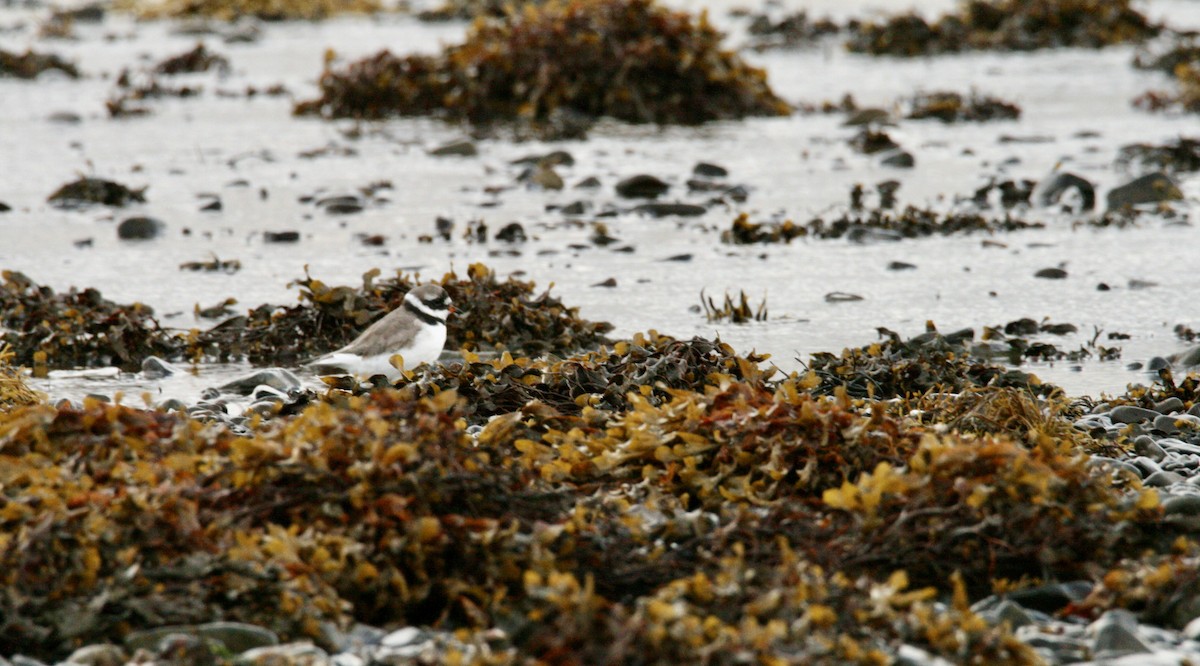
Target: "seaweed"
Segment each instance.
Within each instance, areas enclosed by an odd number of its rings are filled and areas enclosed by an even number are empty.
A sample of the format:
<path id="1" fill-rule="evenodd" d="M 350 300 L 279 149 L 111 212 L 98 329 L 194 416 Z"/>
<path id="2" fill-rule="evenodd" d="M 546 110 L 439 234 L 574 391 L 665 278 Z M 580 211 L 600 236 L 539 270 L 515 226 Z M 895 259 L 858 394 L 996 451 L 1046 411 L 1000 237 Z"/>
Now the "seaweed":
<path id="1" fill-rule="evenodd" d="M 608 116 L 632 123 L 690 124 L 755 115 L 786 115 L 791 109 L 770 90 L 763 71 L 749 66 L 731 52 L 720 49 L 721 35 L 704 18 L 664 9 L 651 0 L 571 0 L 532 5 L 498 19 L 476 21 L 463 44 L 449 47 L 441 55 L 398 57 L 386 51 L 354 63 L 340 72 L 327 69 L 320 78 L 321 97 L 297 104 L 295 113 L 333 118 L 378 118 L 395 115 L 430 115 L 482 125 L 509 123 L 550 128 L 562 124 L 564 118 Z"/>
<path id="2" fill-rule="evenodd" d="M 301 304 L 281 309 L 265 304 L 189 338 L 188 354 L 195 359 L 210 357 L 222 361 L 245 359 L 256 364 L 280 363 L 293 364 L 344 346 L 375 319 L 399 306 L 406 292 L 418 283 L 415 277 L 400 273 L 391 278 L 377 280 L 380 272 L 376 268 L 364 274 L 362 287 L 330 286 L 309 276 L 292 283 L 300 288 Z M 560 354 L 602 344 L 611 324 L 586 321 L 548 292 L 535 293 L 533 284 L 510 278 L 501 282 L 486 265 L 472 264 L 463 278 L 450 271 L 438 283 L 446 290 L 460 312 L 447 321 L 449 349 L 488 350 L 508 350 L 525 355 Z"/>
<path id="3" fill-rule="evenodd" d="M 899 212 L 881 208 L 864 211 L 860 210 L 847 211 L 832 219 L 816 218 L 802 225 L 792 221 L 752 223 L 746 213 L 739 215 L 727 229 L 721 231 L 721 241 L 730 244 L 789 243 L 796 238 L 838 239 L 843 238 L 859 241 L 878 239 L 889 240 L 972 233 L 992 234 L 1044 227 L 1043 223 L 1027 221 L 1009 214 L 999 218 L 989 218 L 974 212 L 940 212 L 935 210 L 908 206 Z"/>
<path id="4" fill-rule="evenodd" d="M 11 346 L 14 360 L 19 364 L 33 367 L 36 373 L 51 368 L 117 366 L 130 371 L 140 369 L 141 362 L 146 356 L 175 357 L 182 353 L 185 343 L 173 333 L 162 328 L 154 317 L 153 309 L 141 303 L 118 304 L 104 298 L 100 292 L 92 288 L 57 293 L 49 287 L 38 285 L 21 273 L 7 270 L 2 273 L 3 283 L 0 287 L 0 322 L 6 330 L 0 339 Z"/>
<path id="5" fill-rule="evenodd" d="M 50 70 L 56 70 L 75 80 L 80 77 L 80 73 L 75 65 L 55 54 L 43 54 L 27 50 L 23 55 L 0 49 L 0 77 L 9 76 L 24 79 L 34 79 L 44 72 Z"/>
<path id="6" fill-rule="evenodd" d="M 1023 51 L 1048 48 L 1069 47 L 1098 48 L 1133 41 L 1141 41 L 1157 35 L 1162 29 L 1133 7 L 1129 0 L 966 0 L 956 12 L 943 15 L 931 22 L 914 13 L 892 16 L 882 23 L 864 22 L 848 25 L 850 37 L 846 45 L 852 52 L 909 57 L 970 50 Z"/>
<path id="7" fill-rule="evenodd" d="M 939 91 L 919 94 L 913 98 L 907 117 L 915 120 L 931 118 L 947 123 L 962 122 L 985 122 L 995 120 L 1010 120 L 1020 118 L 1021 108 L 1010 102 L 973 92 L 967 97 L 955 92 Z"/>
<path id="8" fill-rule="evenodd" d="M 48 202 L 57 207 L 71 209 L 84 207 L 93 204 L 99 204 L 116 207 L 123 207 L 132 203 L 144 203 L 146 200 L 144 195 L 146 188 L 132 189 L 117 182 L 95 177 L 82 177 L 74 181 L 63 185 L 48 197 Z"/>
<path id="9" fill-rule="evenodd" d="M 382 7 L 378 0 L 241 0 L 120 0 L 118 5 L 121 9 L 134 12 L 142 18 L 151 19 L 176 18 L 208 18 L 231 21 L 244 17 L 251 17 L 269 21 L 296 20 L 319 20 L 346 13 L 374 13 L 380 11 Z"/>
<path id="10" fill-rule="evenodd" d="M 8 343 L 0 346 L 0 347 L 0 413 L 15 407 L 36 404 L 45 400 L 45 396 L 29 388 L 26 384 L 19 368 L 12 365 L 15 355 Z"/>

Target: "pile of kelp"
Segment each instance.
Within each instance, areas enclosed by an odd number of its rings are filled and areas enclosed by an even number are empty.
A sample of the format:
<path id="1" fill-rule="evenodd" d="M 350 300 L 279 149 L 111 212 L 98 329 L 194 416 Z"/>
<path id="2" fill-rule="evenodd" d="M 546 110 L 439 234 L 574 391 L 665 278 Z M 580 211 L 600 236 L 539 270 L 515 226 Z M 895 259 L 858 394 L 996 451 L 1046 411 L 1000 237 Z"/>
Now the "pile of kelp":
<path id="1" fill-rule="evenodd" d="M 0 323 L 5 329 L 0 342 L 11 344 L 16 363 L 37 368 L 114 367 L 135 371 L 149 355 L 168 360 L 250 361 L 255 364 L 293 365 L 343 346 L 377 319 L 401 304 L 404 294 L 417 283 L 416 277 L 401 273 L 379 281 L 377 268 L 364 275 L 362 287 L 330 286 L 310 276 L 298 281 L 301 303 L 288 307 L 264 304 L 203 331 L 168 329 L 160 324 L 149 307 L 139 303 L 128 305 L 113 303 L 91 288 L 58 293 L 17 272 L 5 271 L 0 286 Z M 507 350 L 525 356 L 568 353 L 601 345 L 611 324 L 587 321 L 547 291 L 538 294 L 533 283 L 510 278 L 500 281 L 488 267 L 473 263 L 464 278 L 449 272 L 439 281 L 461 311 L 448 320 L 448 348 L 488 351 Z"/>
<path id="2" fill-rule="evenodd" d="M 309 276 L 294 283 L 300 288 L 300 304 L 285 308 L 264 305 L 189 338 L 188 354 L 195 358 L 214 358 L 221 361 L 244 359 L 256 364 L 301 362 L 345 345 L 375 320 L 401 305 L 405 293 L 418 284 L 416 276 L 398 272 L 391 278 L 377 279 L 381 271 L 374 269 L 364 274 L 362 287 L 330 286 Z M 612 328 L 607 322 L 592 322 L 579 318 L 577 308 L 568 307 L 547 291 L 538 294 L 533 283 L 514 279 L 498 280 L 492 270 L 481 264 L 471 264 L 464 278 L 451 271 L 435 282 L 446 290 L 458 312 L 447 321 L 447 348 L 477 351 L 507 350 L 525 356 L 560 355 L 587 348 L 594 348 L 606 341 L 604 334 Z"/>
<path id="3" fill-rule="evenodd" d="M 371 13 L 380 11 L 383 6 L 376 0 L 118 0 L 118 8 L 135 13 L 142 18 L 150 19 L 173 18 L 210 18 L 220 20 L 232 20 L 249 17 L 270 21 L 289 20 L 318 20 L 345 13 Z"/>
<path id="4" fill-rule="evenodd" d="M 1032 420 L 1023 411 L 1045 405 L 1025 388 L 991 385 L 991 431 L 931 427 L 908 403 L 856 399 L 841 389 L 823 397 L 810 390 L 824 381 L 813 373 L 776 379 L 719 343 L 647 335 L 600 352 L 552 362 L 502 357 L 356 396 L 336 392 L 297 415 L 252 424 L 245 437 L 172 413 L 86 401 L 81 407 L 40 404 L 12 409 L 0 419 L 0 649 L 57 660 L 81 644 L 117 640 L 139 628 L 227 619 L 267 626 L 287 640 L 309 638 L 327 647 L 332 628 L 362 622 L 382 627 L 421 626 L 454 633 L 465 644 L 485 646 L 497 663 L 697 663 L 718 652 L 751 662 L 781 657 L 815 663 L 883 663 L 906 643 L 960 663 L 1037 663 L 1034 651 L 972 612 L 969 603 L 998 589 L 1019 589 L 1049 578 L 1104 580 L 1104 593 L 1089 600 L 1088 613 L 1145 600 L 1150 579 L 1120 555 L 1149 549 L 1166 557 L 1178 535 L 1162 518 L 1155 493 L 1096 470 L 1051 419 Z M 607 384 L 632 389 L 617 397 Z"/>
<path id="5" fill-rule="evenodd" d="M 385 51 L 350 65 L 341 71 L 326 70 L 320 78 L 321 97 L 297 104 L 295 112 L 333 118 L 377 118 L 395 115 L 432 115 L 484 125 L 515 122 L 533 126 L 557 127 L 564 116 L 591 119 L 607 116 L 633 123 L 688 124 L 757 115 L 786 115 L 791 109 L 771 91 L 763 71 L 749 66 L 733 53 L 721 48 L 722 34 L 701 18 L 660 7 L 654 0 L 565 0 L 532 6 L 496 19 L 476 21 L 463 44 L 446 48 L 440 56 L 397 56 Z"/>
<path id="6" fill-rule="evenodd" d="M 15 362 L 35 369 L 112 366 L 135 371 L 146 356 L 177 357 L 184 349 L 183 341 L 177 334 L 162 327 L 154 316 L 153 309 L 141 303 L 119 304 L 104 298 L 100 292 L 92 288 L 57 293 L 49 287 L 38 285 L 21 273 L 7 270 L 2 273 L 3 282 L 0 286 L 0 324 L 5 330 L 0 336 L 0 343 L 11 346 Z"/>
<path id="7" fill-rule="evenodd" d="M 1180 33 L 1172 36 L 1172 40 L 1167 47 L 1156 52 L 1139 53 L 1134 60 L 1134 66 L 1140 69 L 1154 70 L 1169 74 L 1174 80 L 1177 88 L 1173 91 L 1148 91 L 1134 100 L 1134 104 L 1140 108 L 1152 111 L 1173 111 L 1178 110 L 1194 113 L 1200 113 L 1200 38 L 1194 33 Z"/>
<path id="8" fill-rule="evenodd" d="M 22 54 L 0 49 L 0 77 L 12 77 L 24 79 L 35 79 L 42 73 L 51 70 L 56 70 L 71 78 L 79 78 L 80 73 L 75 65 L 57 55 L 39 53 L 28 50 Z"/>
<path id="9" fill-rule="evenodd" d="M 12 364 L 14 354 L 9 346 L 4 345 L 0 347 L 0 413 L 13 407 L 38 403 L 44 398 L 37 393 L 27 386 L 19 369 Z"/>
<path id="10" fill-rule="evenodd" d="M 804 224 L 798 224 L 789 220 L 778 222 L 751 222 L 747 213 L 740 214 L 720 236 L 722 242 L 732 244 L 788 243 L 797 238 L 839 239 L 844 238 L 856 241 L 889 240 L 969 233 L 991 234 L 1044 227 L 1043 223 L 1023 220 L 1010 214 L 995 218 L 968 211 L 941 212 L 931 209 L 908 206 L 900 212 L 879 208 L 863 211 L 847 211 L 832 219 L 815 218 Z"/>
<path id="11" fill-rule="evenodd" d="M 1063 47 L 1098 48 L 1115 44 L 1146 40 L 1158 34 L 1161 28 L 1132 6 L 1131 0 L 967 0 L 957 11 L 943 15 L 931 22 L 915 13 L 892 16 L 882 23 L 866 22 L 848 24 L 849 38 L 846 45 L 849 50 L 876 55 L 915 56 L 971 50 L 994 50 L 1017 51 Z"/>

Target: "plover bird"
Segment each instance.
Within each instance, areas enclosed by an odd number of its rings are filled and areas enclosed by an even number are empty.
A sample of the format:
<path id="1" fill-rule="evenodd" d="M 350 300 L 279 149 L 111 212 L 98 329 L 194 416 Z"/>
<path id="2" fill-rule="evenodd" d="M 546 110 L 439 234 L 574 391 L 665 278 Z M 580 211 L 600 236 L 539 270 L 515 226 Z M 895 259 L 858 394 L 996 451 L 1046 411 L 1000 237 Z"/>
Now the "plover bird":
<path id="1" fill-rule="evenodd" d="M 437 360 L 445 344 L 447 336 L 446 319 L 454 310 L 449 297 L 440 286 L 429 284 L 413 288 L 404 297 L 402 305 L 375 322 L 349 344 L 335 351 L 305 364 L 320 375 L 351 374 L 365 378 L 380 374 L 385 375 L 390 383 L 401 377 L 401 371 L 391 364 L 392 356 L 399 355 L 403 360 L 403 368 L 411 369 L 422 363 L 431 363 Z"/>

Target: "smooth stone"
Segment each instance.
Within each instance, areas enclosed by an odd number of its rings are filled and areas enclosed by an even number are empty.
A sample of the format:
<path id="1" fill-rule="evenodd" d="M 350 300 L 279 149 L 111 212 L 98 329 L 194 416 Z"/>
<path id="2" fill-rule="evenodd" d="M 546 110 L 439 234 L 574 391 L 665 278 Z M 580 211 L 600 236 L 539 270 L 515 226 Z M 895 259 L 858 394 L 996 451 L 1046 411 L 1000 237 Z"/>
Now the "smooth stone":
<path id="1" fill-rule="evenodd" d="M 310 642 L 296 642 L 278 645 L 256 648 L 242 653 L 234 660 L 234 664 L 241 666 L 330 666 L 331 660 L 328 654 L 323 650 Z"/>
<path id="2" fill-rule="evenodd" d="M 264 242 L 271 243 L 288 243 L 297 242 L 301 239 L 299 232 L 291 230 L 283 231 L 264 231 L 263 236 Z"/>
<path id="3" fill-rule="evenodd" d="M 1175 417 L 1167 415 L 1156 416 L 1153 422 L 1153 428 L 1166 434 L 1175 434 L 1179 432 L 1179 428 L 1176 422 Z"/>
<path id="4" fill-rule="evenodd" d="M 1183 368 L 1193 368 L 1200 365 L 1200 346 L 1195 346 L 1177 354 L 1173 354 L 1168 358 L 1172 363 Z"/>
<path id="5" fill-rule="evenodd" d="M 155 356 L 151 356 L 144 359 L 141 365 L 141 371 L 145 378 L 150 379 L 157 379 L 178 374 L 179 370 L 169 363 Z"/>
<path id="6" fill-rule="evenodd" d="M 1148 486 L 1155 487 L 1166 487 L 1175 484 L 1184 482 L 1187 478 L 1179 473 L 1163 470 L 1151 474 L 1144 479 L 1143 483 Z"/>
<path id="7" fill-rule="evenodd" d="M 1161 369 L 1169 368 L 1171 364 L 1168 360 L 1162 357 L 1156 356 L 1150 359 L 1146 364 L 1146 370 L 1149 372 L 1155 372 Z"/>
<path id="8" fill-rule="evenodd" d="M 1190 408 L 1186 413 L 1190 415 L 1200 417 L 1200 400 Z"/>
<path id="9" fill-rule="evenodd" d="M 128 655 L 120 646 L 105 643 L 85 646 L 76 650 L 68 657 L 67 662 L 71 664 L 77 664 L 87 666 L 121 666 L 129 660 Z"/>
<path id="10" fill-rule="evenodd" d="M 1055 267 L 1039 269 L 1034 275 L 1035 278 L 1048 279 L 1064 279 L 1068 277 L 1067 271 L 1063 269 Z"/>
<path id="11" fill-rule="evenodd" d="M 1177 438 L 1163 438 L 1156 441 L 1160 446 L 1167 450 L 1185 454 L 1191 454 L 1200 455 L 1200 445 L 1197 445 L 1185 442 Z"/>
<path id="12" fill-rule="evenodd" d="M 640 205 L 633 208 L 633 212 L 648 214 L 654 217 L 676 216 L 683 217 L 693 217 L 702 215 L 706 213 L 707 209 L 702 206 L 692 204 L 676 203 L 663 203 L 655 202 Z"/>
<path id="13" fill-rule="evenodd" d="M 882 156 L 880 160 L 880 165 L 898 168 L 913 168 L 915 165 L 915 158 L 910 152 L 900 149 L 895 149 Z"/>
<path id="14" fill-rule="evenodd" d="M 1135 438 L 1133 442 L 1134 449 L 1137 454 L 1151 459 L 1160 462 L 1167 456 L 1167 452 L 1156 442 L 1154 438 L 1148 435 L 1142 435 Z"/>
<path id="15" fill-rule="evenodd" d="M 1131 405 L 1120 405 L 1112 410 L 1109 414 L 1110 418 L 1116 423 L 1122 423 L 1127 424 L 1150 420 L 1160 415 L 1159 413 L 1153 410 Z"/>
<path id="16" fill-rule="evenodd" d="M 343 652 L 331 656 L 331 662 L 332 666 L 366 666 L 367 662 L 361 657 L 353 653 L 347 652 Z"/>
<path id="17" fill-rule="evenodd" d="M 1200 617 L 1191 620 L 1183 629 L 1181 634 L 1189 640 L 1200 641 Z"/>
<path id="18" fill-rule="evenodd" d="M 693 168 L 693 174 L 699 176 L 711 178 L 722 178 L 728 176 L 728 170 L 721 166 L 712 163 L 704 162 L 699 162 Z"/>
<path id="19" fill-rule="evenodd" d="M 640 174 L 622 180 L 615 185 L 617 194 L 626 198 L 655 198 L 669 190 L 670 185 L 664 181 L 654 176 L 645 174 Z"/>
<path id="20" fill-rule="evenodd" d="M 1140 469 L 1144 478 L 1162 471 L 1161 466 L 1155 461 L 1149 458 L 1141 456 L 1137 456 L 1131 462 Z"/>
<path id="21" fill-rule="evenodd" d="M 1094 586 L 1091 582 L 1082 580 L 1051 584 L 1016 591 L 1006 594 L 1005 598 L 1026 608 L 1046 613 L 1053 613 L 1073 602 L 1080 601 L 1090 593 Z"/>
<path id="22" fill-rule="evenodd" d="M 1187 495 L 1177 495 L 1166 498 L 1162 503 L 1164 514 L 1169 515 L 1192 516 L 1200 515 L 1200 495 L 1189 494 Z"/>
<path id="23" fill-rule="evenodd" d="M 1172 396 L 1155 404 L 1154 409 L 1162 414 L 1170 414 L 1183 411 L 1185 406 L 1183 402 L 1180 398 Z"/>
<path id="24" fill-rule="evenodd" d="M 1137 653 L 1150 653 L 1154 651 L 1137 635 L 1138 624 L 1136 616 L 1124 609 L 1114 609 L 1106 612 L 1088 627 L 1088 632 L 1093 635 L 1092 650 L 1098 659 L 1112 658 Z"/>
<path id="25" fill-rule="evenodd" d="M 1130 182 L 1115 188 L 1107 194 L 1107 205 L 1109 209 L 1114 209 L 1141 204 L 1162 202 L 1172 200 L 1179 200 L 1183 198 L 1182 192 L 1173 179 L 1160 171 L 1142 176 Z"/>
<path id="26" fill-rule="evenodd" d="M 141 216 L 124 219 L 117 227 L 118 238 L 125 240 L 146 240 L 153 239 L 159 236 L 165 228 L 165 224 L 155 218 Z"/>
<path id="27" fill-rule="evenodd" d="M 291 371 L 283 368 L 267 368 L 233 380 L 219 387 L 219 393 L 235 393 L 241 395 L 251 395 L 255 389 L 262 385 L 275 389 L 286 394 L 291 389 L 300 388 L 302 384 L 298 377 Z"/>
<path id="28" fill-rule="evenodd" d="M 478 149 L 475 143 L 469 140 L 460 140 L 444 144 L 435 148 L 428 153 L 432 156 L 462 156 L 466 157 L 478 155 Z"/>

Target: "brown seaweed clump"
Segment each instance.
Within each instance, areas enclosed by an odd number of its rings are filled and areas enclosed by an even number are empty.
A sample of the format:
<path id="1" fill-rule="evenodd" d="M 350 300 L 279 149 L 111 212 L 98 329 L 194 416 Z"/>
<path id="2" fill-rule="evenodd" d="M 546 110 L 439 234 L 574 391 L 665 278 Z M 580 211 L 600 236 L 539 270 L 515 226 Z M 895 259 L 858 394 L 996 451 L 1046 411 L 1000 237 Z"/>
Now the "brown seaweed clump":
<path id="1" fill-rule="evenodd" d="M 22 273 L 7 270 L 2 272 L 3 282 L 0 286 L 0 324 L 7 330 L 0 338 L 1 342 L 11 345 L 14 361 L 39 371 L 52 368 L 116 366 L 126 370 L 137 370 L 145 357 L 153 355 L 168 358 L 179 356 L 184 348 L 183 340 L 160 326 L 151 308 L 141 303 L 118 304 L 106 299 L 97 290 L 90 288 L 80 291 L 73 288 L 64 293 L 56 293 L 52 288 L 36 284 Z"/>
<path id="2" fill-rule="evenodd" d="M 1013 103 L 973 92 L 967 97 L 955 92 L 940 91 L 918 94 L 911 102 L 911 108 L 907 116 L 910 119 L 936 119 L 946 123 L 965 122 L 984 122 L 996 120 L 1013 120 L 1019 118 L 1021 113 L 1020 107 Z"/>
<path id="3" fill-rule="evenodd" d="M 944 15 L 930 22 L 915 13 L 893 16 L 881 24 L 866 22 L 848 25 L 851 35 L 846 46 L 851 51 L 875 55 L 916 56 L 970 50 L 1023 51 L 1046 48 L 1069 47 L 1099 48 L 1115 44 L 1148 39 L 1161 32 L 1161 26 L 1151 23 L 1147 17 L 1133 8 L 1130 0 L 966 0 L 957 12 Z"/>
<path id="4" fill-rule="evenodd" d="M 1172 111 L 1180 111 L 1188 113 L 1200 113 L 1200 63 L 1188 65 L 1181 64 L 1173 72 L 1177 87 L 1175 91 L 1149 91 L 1136 98 L 1133 102 L 1135 106 L 1142 109 L 1155 112 Z"/>
<path id="5" fill-rule="evenodd" d="M 142 18 L 154 19 L 167 18 L 210 18 L 229 21 L 244 17 L 251 17 L 269 21 L 294 20 L 320 20 L 344 13 L 374 13 L 381 10 L 381 4 L 376 0 L 120 0 L 119 5 L 123 10 L 134 12 Z"/>
<path id="6" fill-rule="evenodd" d="M 378 268 L 365 274 L 361 288 L 342 286 L 332 287 L 308 276 L 294 283 L 300 287 L 301 304 L 285 308 L 263 305 L 248 312 L 245 316 L 231 319 L 189 338 L 189 355 L 195 358 L 211 357 L 221 361 L 244 359 L 256 364 L 301 362 L 345 345 L 376 319 L 399 306 L 405 293 L 418 283 L 416 277 L 398 273 L 392 278 L 377 280 Z M 611 324 L 582 320 L 575 309 L 566 306 L 547 291 L 536 295 L 533 284 L 511 278 L 501 281 L 485 265 L 472 264 L 464 278 L 449 272 L 438 283 L 448 292 L 459 312 L 448 320 L 448 349 L 487 350 L 508 350 L 523 355 L 561 354 L 602 344 Z"/>
<path id="7" fill-rule="evenodd" d="M 82 177 L 74 181 L 63 185 L 48 197 L 48 202 L 57 207 L 69 209 L 79 208 L 94 204 L 122 207 L 132 203 L 145 203 L 145 188 L 133 189 L 114 181 L 92 177 Z"/>
<path id="8" fill-rule="evenodd" d="M 154 66 L 154 73 L 169 75 L 204 72 L 214 68 L 225 73 L 230 67 L 229 61 L 226 57 L 208 50 L 203 43 L 199 43 L 195 48 L 190 51 L 164 59 Z"/>
<path id="9" fill-rule="evenodd" d="M 1182 137 L 1160 145 L 1139 143 L 1121 146 L 1116 162 L 1117 166 L 1141 172 L 1160 171 L 1176 174 L 1200 171 L 1200 139 L 1192 137 Z"/>
<path id="10" fill-rule="evenodd" d="M 1114 489 L 1111 479 L 1090 469 L 1088 457 L 1048 441 L 1028 449 L 1005 438 L 949 436 L 940 438 L 929 436 L 901 470 L 882 463 L 872 472 L 824 493 L 824 503 L 850 519 L 828 547 L 838 550 L 837 561 L 848 568 L 875 568 L 881 564 L 906 570 L 917 584 L 936 584 L 959 570 L 972 594 L 988 594 L 992 581 L 1040 577 L 1047 571 L 1065 579 L 1096 576 L 1095 564 L 1115 561 L 1116 555 L 1146 536 L 1136 525 L 1153 526 L 1161 512 L 1156 491 L 1135 489 L 1130 495 Z"/>
<path id="11" fill-rule="evenodd" d="M 379 118 L 396 115 L 436 115 L 479 125 L 513 122 L 536 126 L 553 124 L 560 116 L 611 117 L 633 123 L 687 124 L 757 115 L 787 115 L 790 107 L 772 92 L 763 73 L 720 46 L 722 35 L 701 18 L 663 8 L 651 0 L 559 0 L 473 25 L 464 43 L 445 50 L 440 56 L 396 56 L 386 51 L 355 63 L 340 72 L 328 70 L 320 77 L 321 98 L 297 104 L 296 113 L 327 117 Z"/>
<path id="12" fill-rule="evenodd" d="M 76 66 L 55 54 L 42 54 L 27 50 L 23 55 L 0 49 L 0 77 L 14 77 L 24 79 L 35 79 L 42 73 L 49 70 L 57 70 L 73 79 L 79 78 L 80 74 Z"/>
<path id="13" fill-rule="evenodd" d="M 5 344 L 0 347 L 0 413 L 15 407 L 34 404 L 44 401 L 44 397 L 27 386 L 21 373 L 19 367 L 14 367 L 12 363 L 15 355 L 9 345 Z"/>
<path id="14" fill-rule="evenodd" d="M 740 214 L 728 229 L 721 231 L 721 242 L 732 244 L 789 243 L 796 238 L 840 239 L 845 238 L 856 241 L 886 240 L 972 233 L 994 234 L 1043 227 L 1041 222 L 1029 222 L 1008 214 L 1003 217 L 991 218 L 972 212 L 940 212 L 930 209 L 908 206 L 901 212 L 880 208 L 867 211 L 850 210 L 833 219 L 816 218 L 803 225 L 790 221 L 752 223 L 747 214 Z"/>

